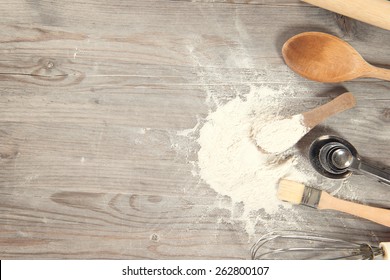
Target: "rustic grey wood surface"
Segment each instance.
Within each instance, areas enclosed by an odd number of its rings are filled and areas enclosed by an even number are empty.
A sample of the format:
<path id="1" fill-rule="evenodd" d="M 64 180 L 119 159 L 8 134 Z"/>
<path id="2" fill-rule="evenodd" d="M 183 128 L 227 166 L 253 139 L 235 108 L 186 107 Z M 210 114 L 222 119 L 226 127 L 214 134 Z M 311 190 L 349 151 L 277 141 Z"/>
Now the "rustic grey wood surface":
<path id="1" fill-rule="evenodd" d="M 230 212 L 221 206 L 227 198 L 220 197 L 208 186 L 191 173 L 196 157 L 196 145 L 189 140 L 177 138 L 177 131 L 193 127 L 212 110 L 205 102 L 207 95 L 222 93 L 228 97 L 247 92 L 250 85 L 286 85 L 292 82 L 299 83 L 309 90 L 298 93 L 292 104 L 300 105 L 295 109 L 312 108 L 346 89 L 354 93 L 358 102 L 358 108 L 331 119 L 308 135 L 299 144 L 304 151 L 314 136 L 328 132 L 340 134 L 356 145 L 362 155 L 381 164 L 390 166 L 390 83 L 372 79 L 364 79 L 333 85 L 308 81 L 292 73 L 285 65 L 281 56 L 281 45 L 291 36 L 303 31 L 324 31 L 338 36 L 349 42 L 370 62 L 390 69 L 390 32 L 348 19 L 295 0 L 163 1 L 126 1 L 122 0 L 48 1 L 18 0 L 0 2 L 0 255 L 2 259 L 39 258 L 190 259 L 223 258 L 248 259 L 252 241 L 266 231 L 259 225 L 256 229 L 256 236 L 248 238 L 240 221 L 229 222 Z M 302 209 L 307 215 L 303 227 L 314 231 L 360 239 L 390 241 L 390 229 L 339 213 Z M 390 188 L 357 175 L 351 179 L 351 186 L 366 203 L 390 208 Z M 290 221 L 280 221 L 287 229 Z"/>

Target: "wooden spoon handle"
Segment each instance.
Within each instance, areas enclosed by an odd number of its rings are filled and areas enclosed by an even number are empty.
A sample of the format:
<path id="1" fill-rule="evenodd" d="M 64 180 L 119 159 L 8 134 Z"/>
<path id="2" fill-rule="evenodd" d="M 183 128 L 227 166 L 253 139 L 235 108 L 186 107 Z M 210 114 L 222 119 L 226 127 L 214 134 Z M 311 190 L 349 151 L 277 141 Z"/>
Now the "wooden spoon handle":
<path id="1" fill-rule="evenodd" d="M 390 69 L 381 68 L 372 66 L 370 70 L 365 76 L 366 77 L 371 77 L 380 79 L 390 81 Z M 389 16 L 390 18 L 390 15 Z"/>
<path id="2" fill-rule="evenodd" d="M 310 111 L 303 113 L 303 121 L 306 127 L 311 129 L 322 122 L 329 117 L 333 115 L 354 107 L 356 105 L 356 101 L 354 97 L 351 92 L 346 92 L 329 102 Z"/>
<path id="3" fill-rule="evenodd" d="M 369 220 L 374 222 L 385 226 L 390 227 L 390 210 L 368 206 L 336 198 L 327 193 L 322 190 L 320 201 L 317 209 L 330 209 L 340 211 L 346 213 Z"/>
<path id="4" fill-rule="evenodd" d="M 330 0 L 301 0 L 303 1 L 322 8 L 356 19 L 385 29 L 390 31 L 390 2 L 386 0 Z"/>

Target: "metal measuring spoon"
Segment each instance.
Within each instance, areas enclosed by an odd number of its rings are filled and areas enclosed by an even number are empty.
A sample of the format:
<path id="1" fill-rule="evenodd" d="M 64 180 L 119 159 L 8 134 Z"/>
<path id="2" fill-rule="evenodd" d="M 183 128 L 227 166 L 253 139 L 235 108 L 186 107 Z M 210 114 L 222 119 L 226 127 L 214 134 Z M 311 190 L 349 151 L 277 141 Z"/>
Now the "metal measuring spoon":
<path id="1" fill-rule="evenodd" d="M 390 174 L 377 167 L 365 163 L 360 157 L 356 149 L 347 141 L 339 137 L 326 135 L 318 138 L 311 144 L 309 152 L 310 162 L 317 172 L 328 178 L 339 179 L 345 178 L 349 176 L 354 172 L 366 175 L 374 178 L 381 182 L 390 185 Z"/>

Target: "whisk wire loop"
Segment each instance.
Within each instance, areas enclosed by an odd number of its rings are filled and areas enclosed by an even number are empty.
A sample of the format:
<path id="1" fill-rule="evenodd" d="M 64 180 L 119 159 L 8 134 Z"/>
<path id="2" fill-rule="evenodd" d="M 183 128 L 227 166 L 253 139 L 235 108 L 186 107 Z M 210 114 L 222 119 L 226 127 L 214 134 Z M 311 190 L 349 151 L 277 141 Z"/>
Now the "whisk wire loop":
<path id="1" fill-rule="evenodd" d="M 341 259 L 373 259 L 378 256 L 383 255 L 383 250 L 379 247 L 370 245 L 366 243 L 361 243 L 313 234 L 297 231 L 281 231 L 277 232 L 270 232 L 260 237 L 251 249 L 251 255 L 252 259 L 288 259 L 290 255 L 303 259 L 311 258 L 320 259 L 330 259 L 334 260 Z M 277 244 L 281 245 L 300 242 L 300 246 L 296 246 L 283 248 L 275 248 L 276 243 Z"/>

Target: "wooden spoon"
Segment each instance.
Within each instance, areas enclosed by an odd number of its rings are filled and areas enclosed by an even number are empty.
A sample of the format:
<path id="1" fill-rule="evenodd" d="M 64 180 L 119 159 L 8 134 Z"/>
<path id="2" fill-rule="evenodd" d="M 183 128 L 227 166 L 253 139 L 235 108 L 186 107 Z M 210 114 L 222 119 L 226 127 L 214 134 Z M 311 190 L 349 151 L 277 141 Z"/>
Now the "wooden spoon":
<path id="1" fill-rule="evenodd" d="M 292 37 L 284 45 L 282 51 L 283 56 L 286 63 L 290 68 L 302 76 L 315 81 L 333 83 L 346 81 L 362 77 L 371 77 L 390 81 L 390 69 L 378 68 L 366 62 L 354 48 L 344 41 L 334 36 L 325 33 L 317 32 L 305 32 Z"/>
<path id="2" fill-rule="evenodd" d="M 252 136 L 260 150 L 269 154 L 275 153 L 274 154 L 282 153 L 293 146 L 305 135 L 313 128 L 331 116 L 346 110 L 352 108 L 356 105 L 356 101 L 352 93 L 346 92 L 329 102 L 316 108 L 301 114 L 295 115 L 290 118 L 273 121 L 268 123 L 264 126 L 256 129 L 256 127 L 252 132 Z"/>

